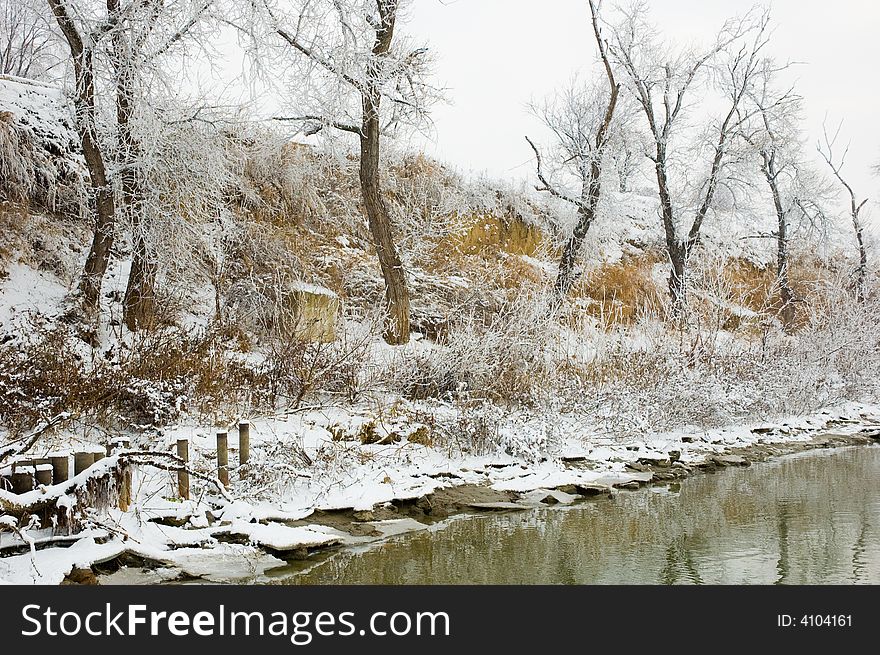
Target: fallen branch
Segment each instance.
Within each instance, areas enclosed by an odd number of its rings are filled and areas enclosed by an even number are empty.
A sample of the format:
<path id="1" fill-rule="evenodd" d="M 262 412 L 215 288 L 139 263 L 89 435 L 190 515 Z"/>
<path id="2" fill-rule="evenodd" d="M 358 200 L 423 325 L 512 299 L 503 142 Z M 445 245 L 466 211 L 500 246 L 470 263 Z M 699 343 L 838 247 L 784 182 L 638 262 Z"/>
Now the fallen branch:
<path id="1" fill-rule="evenodd" d="M 25 516 L 56 508 L 58 500 L 67 495 L 82 491 L 88 492 L 89 483 L 105 482 L 109 475 L 114 475 L 119 479 L 125 469 L 134 464 L 151 467 L 174 472 L 183 471 L 214 486 L 222 497 L 229 502 L 234 501 L 224 486 L 217 478 L 192 469 L 184 463 L 182 459 L 171 453 L 145 450 L 146 451 L 129 451 L 103 458 L 88 469 L 67 481 L 55 485 L 47 486 L 22 494 L 16 494 L 0 489 L 0 512 L 19 518 Z"/>
<path id="2" fill-rule="evenodd" d="M 27 435 L 14 440 L 0 447 L 0 464 L 10 457 L 27 452 L 38 440 L 44 433 L 57 425 L 70 419 L 72 415 L 67 412 L 63 412 L 41 423 Z"/>
<path id="3" fill-rule="evenodd" d="M 200 479 L 214 486 L 225 500 L 233 502 L 232 498 L 224 486 L 217 477 L 208 475 L 195 470 L 188 466 L 181 458 L 174 454 L 161 451 L 128 451 L 117 456 L 130 463 L 150 466 L 163 470 L 174 472 L 185 472 L 195 478 Z"/>
<path id="4" fill-rule="evenodd" d="M 26 531 L 28 528 L 33 527 L 33 518 L 28 526 L 24 530 L 19 528 L 15 519 L 11 516 L 0 516 L 0 532 L 8 531 L 14 534 L 24 543 L 28 546 L 30 552 L 31 564 L 35 573 L 40 577 L 41 574 L 36 564 L 36 542 Z"/>

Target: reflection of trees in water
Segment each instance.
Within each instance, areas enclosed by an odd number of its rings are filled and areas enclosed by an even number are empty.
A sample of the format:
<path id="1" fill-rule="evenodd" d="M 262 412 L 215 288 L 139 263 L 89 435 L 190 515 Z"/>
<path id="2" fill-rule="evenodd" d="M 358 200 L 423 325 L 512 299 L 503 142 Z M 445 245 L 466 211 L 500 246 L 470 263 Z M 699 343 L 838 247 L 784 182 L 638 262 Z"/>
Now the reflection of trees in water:
<path id="1" fill-rule="evenodd" d="M 859 516 L 861 528 L 852 550 L 852 573 L 851 582 L 856 583 L 864 583 L 871 582 L 868 569 L 868 564 L 866 560 L 866 546 L 868 535 L 872 530 L 869 520 L 867 511 L 862 511 Z"/>
<path id="2" fill-rule="evenodd" d="M 789 519 L 789 507 L 786 502 L 780 501 L 777 507 L 778 518 L 777 522 L 778 540 L 778 550 L 779 552 L 776 569 L 778 576 L 774 584 L 785 584 L 789 570 L 789 531 L 788 527 Z"/>
<path id="3" fill-rule="evenodd" d="M 685 582 L 698 585 L 704 584 L 703 580 L 696 568 L 689 543 L 689 538 L 686 534 L 675 537 L 669 544 L 666 550 L 666 556 L 664 565 L 660 572 L 659 581 L 663 584 L 667 585 L 680 584 Z"/>
<path id="4" fill-rule="evenodd" d="M 406 536 L 361 552 L 341 552 L 291 582 L 396 583 L 765 583 L 880 582 L 880 531 L 869 522 L 880 504 L 880 493 L 875 484 L 880 467 L 879 447 L 789 458 L 774 463 L 698 476 L 684 482 L 678 495 L 646 491 L 619 493 L 613 501 L 593 500 L 572 508 L 483 516 L 452 521 L 445 529 Z"/>

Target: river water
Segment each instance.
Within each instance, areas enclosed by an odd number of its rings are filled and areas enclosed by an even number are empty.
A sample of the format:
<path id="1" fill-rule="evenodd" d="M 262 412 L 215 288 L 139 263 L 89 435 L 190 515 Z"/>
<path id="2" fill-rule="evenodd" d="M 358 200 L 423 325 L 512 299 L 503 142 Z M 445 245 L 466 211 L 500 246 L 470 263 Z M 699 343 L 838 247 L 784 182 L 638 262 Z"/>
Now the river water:
<path id="1" fill-rule="evenodd" d="M 618 493 L 613 499 L 599 498 L 568 507 L 454 518 L 440 525 L 358 549 L 343 550 L 295 565 L 276 581 L 291 584 L 539 584 L 825 584 L 880 583 L 880 446 L 808 452 L 742 468 L 694 476 L 678 485 Z"/>

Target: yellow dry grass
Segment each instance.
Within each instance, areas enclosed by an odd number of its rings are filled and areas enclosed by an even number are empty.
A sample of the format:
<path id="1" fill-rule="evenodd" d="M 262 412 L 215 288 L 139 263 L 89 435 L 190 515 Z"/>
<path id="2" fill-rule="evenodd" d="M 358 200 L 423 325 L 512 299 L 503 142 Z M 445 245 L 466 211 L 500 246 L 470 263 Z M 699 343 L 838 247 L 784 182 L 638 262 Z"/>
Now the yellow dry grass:
<path id="1" fill-rule="evenodd" d="M 576 284 L 571 293 L 573 297 L 591 301 L 587 306 L 587 312 L 609 326 L 618 323 L 628 324 L 634 322 L 646 314 L 659 312 L 663 302 L 663 290 L 658 288 L 652 278 L 652 268 L 662 259 L 657 253 L 647 253 L 642 257 L 626 257 L 614 264 L 603 264 L 586 275 Z"/>
<path id="2" fill-rule="evenodd" d="M 541 230 L 536 226 L 527 224 L 516 218 L 504 218 L 489 214 L 471 216 L 464 222 L 467 227 L 464 231 L 448 236 L 448 245 L 463 254 L 481 254 L 487 251 L 502 251 L 510 254 L 534 256 L 542 249 L 544 240 Z"/>

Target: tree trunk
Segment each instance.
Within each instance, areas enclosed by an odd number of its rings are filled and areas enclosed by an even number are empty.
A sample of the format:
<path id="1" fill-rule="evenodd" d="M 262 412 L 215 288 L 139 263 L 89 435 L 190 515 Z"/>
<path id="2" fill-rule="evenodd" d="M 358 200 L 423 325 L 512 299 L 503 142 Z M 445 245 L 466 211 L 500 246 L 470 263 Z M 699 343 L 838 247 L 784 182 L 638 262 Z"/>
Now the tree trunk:
<path id="1" fill-rule="evenodd" d="M 128 280 L 124 299 L 123 320 L 127 328 L 132 331 L 151 328 L 155 322 L 155 316 L 156 302 L 154 289 L 155 285 L 155 265 L 147 251 L 147 243 L 139 230 L 134 234 L 133 249 L 133 258 Z"/>
<path id="2" fill-rule="evenodd" d="M 668 282 L 671 303 L 670 310 L 671 317 L 675 320 L 680 320 L 684 316 L 686 305 L 686 270 L 688 261 L 689 247 L 678 238 L 676 229 L 674 211 L 669 190 L 665 164 L 666 160 L 665 148 L 658 144 L 655 162 L 655 170 L 658 183 L 661 216 L 664 229 L 668 255 L 671 267 Z"/>
<path id="3" fill-rule="evenodd" d="M 594 161 L 588 177 L 582 184 L 582 199 L 578 206 L 578 221 L 571 236 L 565 246 L 560 261 L 558 275 L 554 287 L 555 294 L 558 300 L 564 298 L 568 293 L 574 281 L 574 270 L 579 251 L 595 217 L 595 213 L 601 193 L 601 170 L 598 162 Z"/>
<path id="4" fill-rule="evenodd" d="M 94 45 L 92 34 L 86 47 L 76 26 L 70 16 L 63 0 L 47 0 L 58 24 L 68 43 L 74 67 L 76 90 L 74 101 L 76 117 L 75 122 L 95 199 L 95 222 L 94 235 L 79 284 L 79 290 L 82 296 L 83 309 L 87 316 L 93 317 L 97 315 L 103 277 L 106 273 L 115 232 L 115 205 L 113 191 L 107 175 L 104 159 L 98 140 L 96 128 L 93 49 Z"/>
<path id="5" fill-rule="evenodd" d="M 865 204 L 864 202 L 853 211 L 853 223 L 856 236 L 859 253 L 859 266 L 857 272 L 857 298 L 860 303 L 864 302 L 866 297 L 867 254 L 863 236 L 863 230 L 859 216 L 861 207 Z"/>
<path id="6" fill-rule="evenodd" d="M 150 244 L 145 232 L 145 223 L 144 186 L 139 166 L 142 152 L 139 141 L 131 128 L 136 99 L 136 82 L 131 41 L 124 30 L 117 29 L 112 36 L 112 60 L 115 76 L 117 135 L 119 153 L 117 162 L 121 170 L 121 212 L 128 220 L 132 236 L 132 262 L 123 303 L 123 321 L 130 331 L 152 327 L 155 317 L 155 265 L 150 249 Z M 119 11 L 119 0 L 107 0 L 108 11 L 113 15 Z"/>
<path id="7" fill-rule="evenodd" d="M 386 289 L 386 307 L 389 317 L 383 336 L 389 344 L 396 345 L 407 343 L 409 339 L 409 325 L 410 307 L 409 294 L 403 266 L 394 244 L 388 211 L 381 194 L 379 180 L 379 117 L 367 115 L 374 112 L 368 109 L 371 100 L 364 98 L 365 119 L 363 123 L 363 134 L 360 140 L 360 185 L 369 226 L 377 253 Z"/>
<path id="8" fill-rule="evenodd" d="M 787 225 L 783 217 L 779 224 L 777 240 L 777 282 L 779 286 L 783 327 L 787 333 L 793 329 L 796 316 L 796 308 L 794 302 L 794 294 L 790 284 L 788 272 Z"/>
<path id="9" fill-rule="evenodd" d="M 383 336 L 387 343 L 397 345 L 408 343 L 410 335 L 410 300 L 404 269 L 393 240 L 390 217 L 381 193 L 380 182 L 380 110 L 381 93 L 378 82 L 379 61 L 388 54 L 392 41 L 397 3 L 393 0 L 376 0 L 382 21 L 377 33 L 373 53 L 373 58 L 368 67 L 362 102 L 363 117 L 360 139 L 360 161 L 359 176 L 364 205 L 386 288 L 386 305 L 388 320 Z"/>
<path id="10" fill-rule="evenodd" d="M 788 270 L 787 216 L 782 203 L 781 196 L 777 182 L 777 172 L 773 156 L 765 152 L 761 152 L 764 162 L 763 171 L 772 193 L 778 224 L 776 236 L 777 240 L 777 265 L 776 276 L 779 289 L 781 305 L 780 310 L 784 329 L 787 333 L 793 329 L 795 317 L 794 295 L 790 285 Z"/>
<path id="11" fill-rule="evenodd" d="M 107 269 L 115 235 L 115 203 L 113 193 L 106 178 L 101 179 L 96 173 L 98 165 L 89 163 L 90 157 L 86 156 L 87 165 L 89 169 L 95 196 L 96 215 L 93 239 L 84 267 L 79 286 L 86 315 L 93 317 L 97 315 L 103 278 Z M 99 166 L 103 172 L 103 162 Z"/>
<path id="12" fill-rule="evenodd" d="M 688 261 L 686 245 L 677 241 L 674 246 L 668 250 L 671 268 L 668 283 L 671 301 L 671 316 L 676 322 L 684 319 L 686 312 L 686 296 L 687 286 L 686 277 Z"/>

